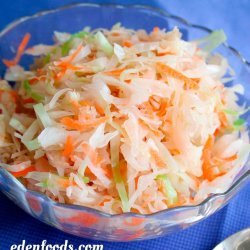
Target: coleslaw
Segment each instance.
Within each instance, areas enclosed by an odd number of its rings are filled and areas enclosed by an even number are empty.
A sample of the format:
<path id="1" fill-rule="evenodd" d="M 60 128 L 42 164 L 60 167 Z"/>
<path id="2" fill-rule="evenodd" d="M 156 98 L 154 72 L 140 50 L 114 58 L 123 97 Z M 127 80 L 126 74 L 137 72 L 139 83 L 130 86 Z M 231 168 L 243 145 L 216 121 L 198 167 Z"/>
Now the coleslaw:
<path id="1" fill-rule="evenodd" d="M 219 193 L 227 190 L 248 159 L 250 147 L 247 129 L 242 115 L 247 111 L 247 107 L 238 105 L 238 94 L 243 94 L 244 90 L 241 84 L 226 88 L 225 83 L 233 79 L 233 72 L 225 58 L 218 54 L 210 53 L 218 46 L 225 41 L 226 37 L 222 31 L 215 31 L 206 38 L 191 42 L 184 41 L 178 28 L 168 31 L 155 27 L 149 34 L 144 30 L 127 29 L 116 23 L 110 30 L 104 29 L 91 30 L 87 27 L 75 34 L 54 32 L 55 44 L 51 45 L 41 44 L 28 48 L 28 43 L 32 38 L 29 33 L 25 35 L 17 51 L 15 58 L 2 60 L 8 69 L 3 80 L 0 81 L 0 161 L 2 166 L 18 179 L 28 188 L 45 194 L 54 200 L 63 203 L 83 205 L 113 214 L 128 212 L 148 214 L 173 207 L 200 203 L 212 193 Z M 35 62 L 28 71 L 19 64 L 22 55 L 34 56 Z M 11 88 L 8 82 L 15 82 L 15 89 Z"/>

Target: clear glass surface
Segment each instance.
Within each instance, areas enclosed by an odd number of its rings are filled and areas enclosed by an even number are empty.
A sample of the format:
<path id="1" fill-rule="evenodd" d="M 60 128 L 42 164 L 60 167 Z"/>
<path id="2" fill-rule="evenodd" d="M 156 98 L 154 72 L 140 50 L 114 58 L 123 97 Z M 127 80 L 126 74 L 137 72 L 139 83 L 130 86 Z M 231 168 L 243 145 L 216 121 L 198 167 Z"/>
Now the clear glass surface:
<path id="1" fill-rule="evenodd" d="M 249 179 L 250 173 L 249 161 L 238 175 L 227 192 L 220 194 L 213 194 L 199 205 L 193 206 L 185 206 L 169 209 L 149 215 L 142 215 L 131 213 L 127 213 L 119 215 L 111 215 L 89 208 L 81 206 L 60 204 L 53 201 L 44 195 L 33 191 L 28 190 L 16 179 L 4 169 L 0 167 L 0 190 L 21 208 L 34 217 L 44 222 L 65 232 L 79 236 L 94 239 L 108 241 L 129 241 L 154 238 L 168 234 L 188 227 L 201 220 L 206 218 L 227 204 L 230 199 L 234 196 Z M 53 31 L 76 32 L 87 26 L 94 28 L 100 27 L 109 28 L 115 23 L 120 22 L 126 27 L 136 29 L 145 29 L 149 31 L 155 26 L 162 28 L 171 29 L 175 26 L 179 27 L 183 33 L 184 39 L 191 40 L 200 38 L 212 31 L 198 25 L 193 25 L 179 17 L 173 16 L 160 10 L 150 8 L 143 6 L 126 6 L 78 4 L 50 11 L 39 13 L 31 17 L 24 17 L 6 27 L 0 34 L 0 59 L 7 58 L 12 58 L 17 47 L 25 33 L 29 32 L 33 36 L 29 45 L 34 45 L 39 43 L 52 44 Z M 218 48 L 219 52 L 226 57 L 236 73 L 236 80 L 229 84 L 235 84 L 240 83 L 244 85 L 246 90 L 244 96 L 240 96 L 240 101 L 246 103 L 249 107 L 250 95 L 250 88 L 247 86 L 250 81 L 250 70 L 249 63 L 245 61 L 237 51 L 229 46 L 225 44 Z M 32 63 L 32 58 L 28 56 L 24 56 L 21 61 L 21 64 L 27 67 Z M 1 59 L 0 66 L 0 76 L 4 75 L 5 68 Z M 245 117 L 249 125 L 250 117 L 248 112 Z"/>

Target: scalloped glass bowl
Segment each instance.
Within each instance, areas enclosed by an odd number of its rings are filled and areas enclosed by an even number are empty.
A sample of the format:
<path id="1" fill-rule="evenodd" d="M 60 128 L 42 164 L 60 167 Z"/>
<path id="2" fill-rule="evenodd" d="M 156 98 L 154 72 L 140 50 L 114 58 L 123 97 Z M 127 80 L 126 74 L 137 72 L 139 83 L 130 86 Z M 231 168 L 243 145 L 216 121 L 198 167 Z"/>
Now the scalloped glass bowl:
<path id="1" fill-rule="evenodd" d="M 14 178 L 6 171 L 0 167 L 0 190 L 20 207 L 34 217 L 65 232 L 79 236 L 94 239 L 108 241 L 128 241 L 154 238 L 168 234 L 186 228 L 199 221 L 206 218 L 224 206 L 239 190 L 249 179 L 250 174 L 249 161 L 238 175 L 232 184 L 231 188 L 225 193 L 212 195 L 199 205 L 180 207 L 166 210 L 150 215 L 140 215 L 132 213 L 128 213 L 119 215 L 109 215 L 87 207 L 61 204 L 55 202 L 43 195 L 33 191 L 28 190 L 18 181 Z M 0 33 L 0 59 L 7 58 L 12 58 L 17 47 L 25 33 L 28 32 L 33 36 L 29 45 L 41 43 L 49 44 L 53 42 L 52 38 L 54 31 L 76 32 L 80 30 L 85 26 L 89 26 L 92 28 L 102 27 L 109 28 L 115 23 L 120 22 L 126 27 L 137 29 L 145 29 L 149 31 L 155 26 L 170 29 L 177 25 L 183 33 L 184 39 L 198 39 L 208 34 L 211 30 L 197 25 L 193 25 L 182 19 L 159 10 L 143 6 L 126 6 L 78 4 L 69 6 L 59 9 L 39 13 L 31 17 L 25 17 L 11 24 Z M 217 50 L 227 58 L 235 71 L 237 78 L 232 84 L 241 83 L 246 86 L 250 81 L 250 70 L 246 62 L 236 50 L 224 44 Z M 241 96 L 241 101 L 245 101 L 249 107 L 250 93 L 250 88 L 246 88 L 245 96 Z M 27 66 L 32 62 L 30 56 L 24 56 L 21 62 L 22 65 Z M 0 66 L 0 76 L 4 74 L 5 68 L 1 61 Z M 247 114 L 248 125 L 250 117 Z"/>

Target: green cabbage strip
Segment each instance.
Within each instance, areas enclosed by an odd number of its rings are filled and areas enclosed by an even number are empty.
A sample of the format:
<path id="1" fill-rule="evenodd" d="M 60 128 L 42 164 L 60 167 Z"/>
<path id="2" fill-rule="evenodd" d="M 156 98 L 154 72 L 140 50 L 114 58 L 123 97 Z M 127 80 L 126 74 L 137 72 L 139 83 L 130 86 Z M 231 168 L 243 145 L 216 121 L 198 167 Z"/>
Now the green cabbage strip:
<path id="1" fill-rule="evenodd" d="M 13 117 L 12 117 L 9 123 L 10 126 L 19 132 L 23 134 L 24 132 L 25 134 L 26 129 L 20 121 Z"/>
<path id="2" fill-rule="evenodd" d="M 61 50 L 62 56 L 64 56 L 68 55 L 71 48 L 71 44 L 73 40 L 73 39 L 78 38 L 83 38 L 90 33 L 83 31 L 80 32 L 76 33 L 71 35 L 68 41 L 67 41 L 61 45 Z"/>
<path id="3" fill-rule="evenodd" d="M 168 175 L 159 175 L 155 178 L 158 180 L 159 180 L 163 182 L 164 189 L 164 193 L 167 198 L 168 202 L 168 206 L 174 205 L 178 200 L 178 195 L 176 191 L 172 185 L 168 177 L 166 176 Z"/>
<path id="4" fill-rule="evenodd" d="M 82 179 L 85 184 L 89 183 L 90 180 L 89 177 L 85 176 L 83 176 Z"/>
<path id="5" fill-rule="evenodd" d="M 45 109 L 42 103 L 38 103 L 40 104 L 37 104 L 33 106 L 37 117 L 41 122 L 45 128 L 48 127 L 52 126 L 52 121 Z"/>
<path id="6" fill-rule="evenodd" d="M 201 44 L 203 48 L 203 50 L 209 53 L 215 49 L 220 45 L 226 41 L 227 39 L 227 38 L 223 30 L 215 30 L 207 36 L 199 41 Z"/>
<path id="7" fill-rule="evenodd" d="M 124 182 L 123 181 L 120 170 L 119 154 L 120 148 L 120 135 L 115 136 L 110 142 L 110 143 L 111 163 L 113 175 L 116 186 L 116 188 L 119 194 L 120 200 L 121 198 L 123 212 L 129 212 L 130 210 L 129 206 L 128 197 Z"/>
<path id="8" fill-rule="evenodd" d="M 225 113 L 229 115 L 238 115 L 239 113 L 239 112 L 229 109 L 224 109 L 224 113 Z"/>
<path id="9" fill-rule="evenodd" d="M 95 40 L 100 50 L 101 50 L 108 56 L 114 55 L 113 54 L 113 47 L 102 32 L 98 31 L 95 35 Z"/>
<path id="10" fill-rule="evenodd" d="M 21 142 L 26 146 L 29 151 L 33 151 L 40 148 L 41 146 L 38 140 L 38 138 L 37 138 L 35 139 L 34 139 L 30 141 L 21 140 L 23 141 Z"/>
<path id="11" fill-rule="evenodd" d="M 241 129 L 244 125 L 246 121 L 242 118 L 239 118 L 233 122 L 233 128 L 237 130 Z"/>
<path id="12" fill-rule="evenodd" d="M 41 95 L 33 91 L 31 86 L 28 80 L 25 80 L 23 84 L 23 86 L 27 94 L 33 99 L 38 102 L 40 102 L 44 100 L 44 97 Z"/>
<path id="13" fill-rule="evenodd" d="M 43 62 L 45 65 L 49 63 L 51 59 L 51 53 L 48 53 L 45 57 L 44 55 Z"/>

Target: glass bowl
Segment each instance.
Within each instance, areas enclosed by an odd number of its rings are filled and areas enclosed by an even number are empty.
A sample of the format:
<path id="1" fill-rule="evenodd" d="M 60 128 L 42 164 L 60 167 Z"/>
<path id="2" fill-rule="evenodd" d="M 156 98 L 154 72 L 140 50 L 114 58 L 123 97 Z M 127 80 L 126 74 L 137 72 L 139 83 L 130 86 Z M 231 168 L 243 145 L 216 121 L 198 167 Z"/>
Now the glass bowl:
<path id="1" fill-rule="evenodd" d="M 119 215 L 112 215 L 101 212 L 94 209 L 76 205 L 67 205 L 58 203 L 53 201 L 44 195 L 33 191 L 27 190 L 21 183 L 5 170 L 0 167 L 0 190 L 21 208 L 34 217 L 44 222 L 65 232 L 79 236 L 97 240 L 112 241 L 129 241 L 155 238 L 161 236 L 186 228 L 206 218 L 227 204 L 230 199 L 236 194 L 249 179 L 250 173 L 249 161 L 236 177 L 231 186 L 225 193 L 217 194 L 213 194 L 199 205 L 191 206 L 185 206 L 169 209 L 149 215 L 143 215 L 132 213 L 127 213 Z M 149 31 L 155 26 L 168 29 L 178 26 L 182 32 L 184 39 L 199 39 L 212 31 L 199 25 L 193 25 L 179 17 L 171 15 L 161 10 L 151 8 L 144 6 L 128 6 L 81 4 L 77 4 L 50 11 L 42 12 L 30 17 L 24 17 L 6 27 L 0 34 L 0 59 L 13 57 L 17 47 L 25 33 L 29 32 L 32 36 L 29 46 L 41 43 L 49 44 L 53 42 L 52 38 L 54 30 L 68 32 L 76 32 L 80 30 L 85 26 L 110 28 L 113 24 L 120 22 L 126 27 L 136 29 L 145 29 Z M 230 64 L 234 69 L 236 74 L 236 80 L 230 84 L 241 83 L 246 86 L 250 81 L 250 72 L 249 63 L 245 61 L 235 49 L 225 44 L 218 48 L 218 51 L 228 59 Z M 250 89 L 248 86 L 244 95 L 240 100 L 245 102 L 249 107 L 250 95 Z M 22 58 L 21 64 L 27 66 L 31 63 L 31 59 L 28 55 Z M 0 77 L 4 74 L 5 69 L 1 59 L 0 66 Z M 249 113 L 246 117 L 249 125 Z"/>

